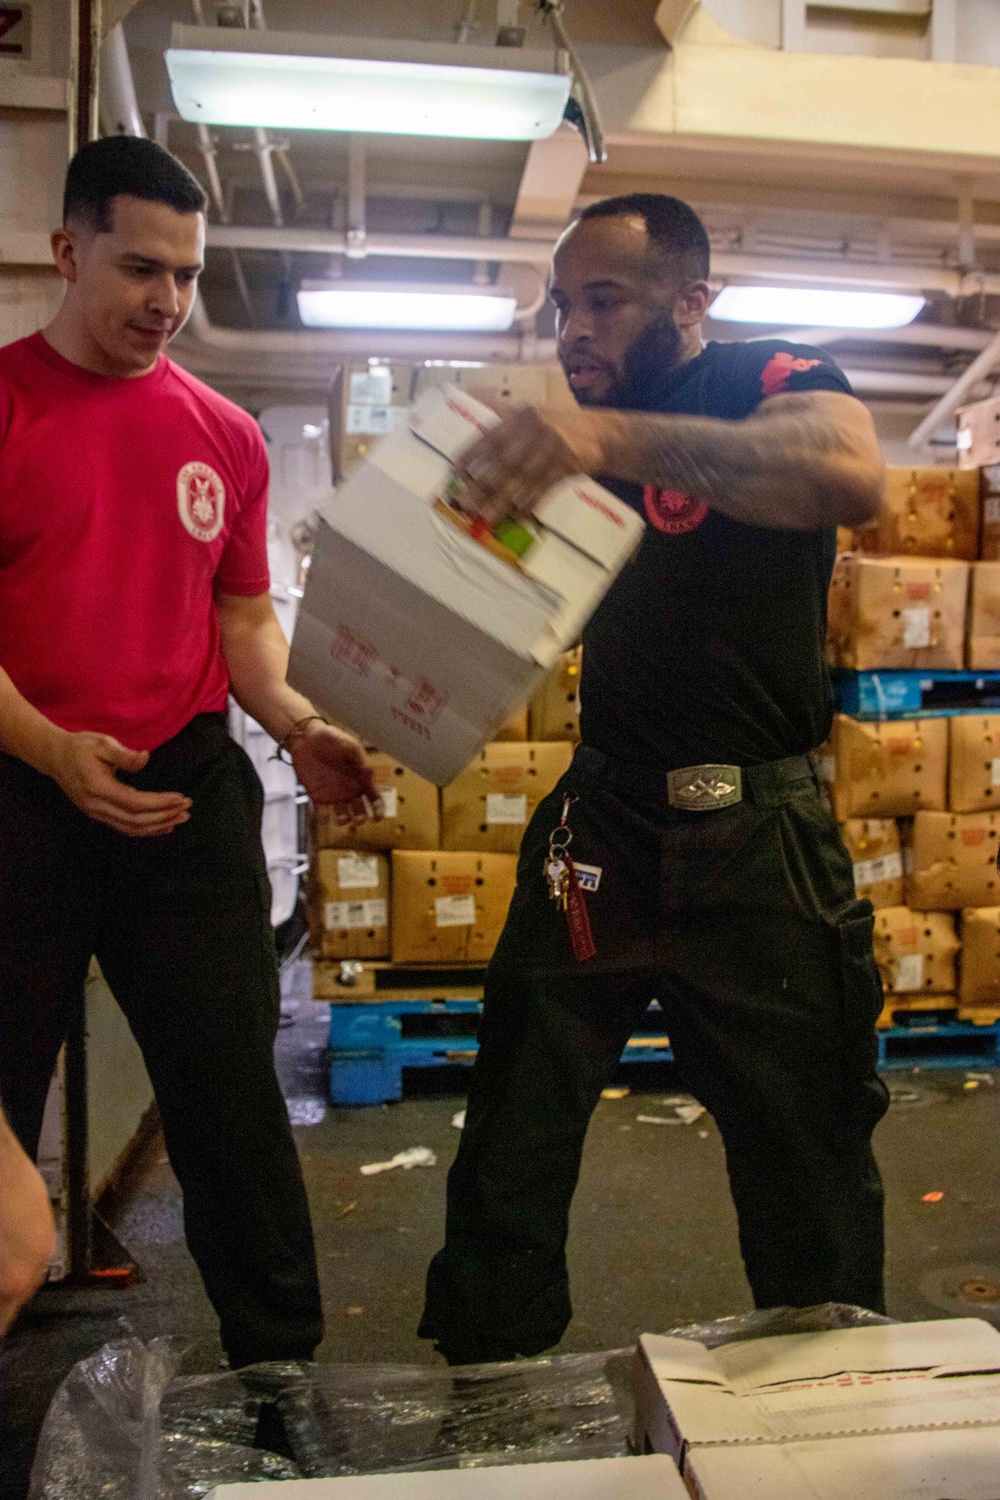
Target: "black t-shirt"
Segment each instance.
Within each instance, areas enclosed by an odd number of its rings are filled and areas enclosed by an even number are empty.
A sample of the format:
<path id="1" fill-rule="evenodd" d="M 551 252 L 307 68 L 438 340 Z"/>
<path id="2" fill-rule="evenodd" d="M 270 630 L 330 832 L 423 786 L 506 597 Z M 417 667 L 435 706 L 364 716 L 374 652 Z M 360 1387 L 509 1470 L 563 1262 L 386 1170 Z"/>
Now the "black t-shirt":
<path id="1" fill-rule="evenodd" d="M 830 684 L 824 661 L 827 597 L 836 544 L 835 532 L 761 528 L 736 522 L 695 497 L 605 477 L 602 482 L 647 519 L 647 530 L 636 558 L 625 569 L 584 631 L 581 691 L 582 741 L 618 759 L 671 769 L 707 763 L 748 765 L 808 752 L 827 738 L 833 713 Z M 846 377 L 823 351 L 775 340 L 744 343 L 710 343 L 699 357 L 672 370 L 647 409 L 670 414 L 701 415 L 732 420 L 747 418 L 767 396 L 786 391 L 826 390 L 851 393 Z"/>

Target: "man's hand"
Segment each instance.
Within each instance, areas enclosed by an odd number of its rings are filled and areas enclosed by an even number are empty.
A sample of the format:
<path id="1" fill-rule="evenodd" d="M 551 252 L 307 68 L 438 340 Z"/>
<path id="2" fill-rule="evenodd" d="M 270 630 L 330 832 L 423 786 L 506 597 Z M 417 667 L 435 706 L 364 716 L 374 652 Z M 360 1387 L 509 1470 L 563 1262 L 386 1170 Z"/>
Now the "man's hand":
<path id="1" fill-rule="evenodd" d="M 491 525 L 506 516 L 527 514 L 550 487 L 573 475 L 600 472 L 603 466 L 602 412 L 526 407 L 515 410 L 479 440 L 464 456 L 459 469 L 468 486 L 468 501 Z"/>
<path id="2" fill-rule="evenodd" d="M 25 1154 L 0 1113 L 0 1335 L 9 1327 L 19 1309 L 43 1282 L 55 1248 L 55 1226 L 46 1186 L 37 1169 Z"/>
<path id="3" fill-rule="evenodd" d="M 69 799 L 88 816 L 120 833 L 135 837 L 148 837 L 168 834 L 190 817 L 191 799 L 179 793 L 147 793 L 139 791 L 117 780 L 116 771 L 138 772 L 148 763 L 149 753 L 130 750 L 110 736 L 87 732 L 60 732 L 44 769 L 57 783 Z"/>
<path id="4" fill-rule="evenodd" d="M 298 779 L 315 805 L 332 805 L 338 824 L 358 826 L 370 817 L 380 819 L 382 815 L 382 804 L 360 741 L 333 726 L 314 720 L 292 739 L 289 750 Z"/>

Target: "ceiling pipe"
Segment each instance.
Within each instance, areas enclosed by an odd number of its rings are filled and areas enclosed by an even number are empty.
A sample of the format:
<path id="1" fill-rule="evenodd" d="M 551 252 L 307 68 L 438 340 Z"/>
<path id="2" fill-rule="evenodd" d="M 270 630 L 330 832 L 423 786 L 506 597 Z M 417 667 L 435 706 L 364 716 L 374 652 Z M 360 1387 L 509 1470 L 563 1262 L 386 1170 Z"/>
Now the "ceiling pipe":
<path id="1" fill-rule="evenodd" d="M 123 27 L 120 22 L 113 26 L 102 43 L 100 59 L 100 117 L 102 129 L 106 135 L 125 135 L 142 136 L 146 134 L 135 91 Z"/>
<path id="2" fill-rule="evenodd" d="M 843 340 L 863 340 L 867 343 L 898 345 L 926 346 L 939 349 L 978 351 L 986 347 L 993 338 L 993 331 L 922 323 L 914 323 L 897 328 L 879 329 L 826 328 L 791 328 L 753 336 L 748 342 L 776 339 L 816 346 L 825 346 Z"/>
<path id="3" fill-rule="evenodd" d="M 920 447 L 930 440 L 939 427 L 951 417 L 974 386 L 991 374 L 1000 361 L 1000 333 L 998 331 L 957 380 L 951 383 L 947 391 L 909 436 L 907 440 L 909 447 Z"/>

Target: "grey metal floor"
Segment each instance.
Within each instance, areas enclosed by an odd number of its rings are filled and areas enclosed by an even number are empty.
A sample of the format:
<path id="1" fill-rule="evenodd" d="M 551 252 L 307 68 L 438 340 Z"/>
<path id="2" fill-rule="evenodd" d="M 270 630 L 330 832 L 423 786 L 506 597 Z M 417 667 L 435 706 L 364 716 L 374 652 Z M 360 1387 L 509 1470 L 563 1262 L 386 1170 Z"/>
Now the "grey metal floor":
<path id="1" fill-rule="evenodd" d="M 313 1117 L 296 1132 L 313 1209 L 327 1319 L 321 1360 L 425 1362 L 437 1357 L 416 1335 L 426 1263 L 442 1238 L 445 1173 L 460 1139 L 451 1118 L 462 1105 L 460 1072 L 394 1106 L 323 1111 L 325 1008 L 301 997 L 306 975 L 301 971 L 289 980 L 292 1023 L 279 1037 L 278 1066 L 294 1118 Z M 571 1227 L 570 1256 L 576 1314 L 561 1347 L 567 1351 L 621 1347 L 641 1332 L 749 1309 L 718 1133 L 707 1115 L 691 1125 L 643 1124 L 636 1115 L 670 1116 L 674 1110 L 661 1102 L 680 1088 L 668 1067 L 632 1069 L 630 1095 L 601 1102 L 592 1125 Z M 875 1140 L 887 1186 L 889 1311 L 903 1320 L 972 1312 L 1000 1323 L 1000 1303 L 969 1301 L 977 1283 L 1000 1282 L 1000 1072 L 969 1080 L 961 1070 L 888 1075 L 895 1101 Z M 124 1291 L 46 1289 L 0 1351 L 0 1498 L 22 1500 L 36 1430 L 55 1385 L 72 1363 L 127 1329 L 145 1337 L 171 1332 L 196 1342 L 190 1364 L 211 1370 L 220 1356 L 212 1312 L 184 1244 L 178 1187 L 164 1159 L 156 1165 L 115 1228 L 142 1266 L 145 1279 Z M 439 1158 L 436 1167 L 362 1177 L 358 1167 L 414 1145 L 429 1146 Z M 939 1202 L 924 1203 L 927 1192 L 944 1193 Z"/>

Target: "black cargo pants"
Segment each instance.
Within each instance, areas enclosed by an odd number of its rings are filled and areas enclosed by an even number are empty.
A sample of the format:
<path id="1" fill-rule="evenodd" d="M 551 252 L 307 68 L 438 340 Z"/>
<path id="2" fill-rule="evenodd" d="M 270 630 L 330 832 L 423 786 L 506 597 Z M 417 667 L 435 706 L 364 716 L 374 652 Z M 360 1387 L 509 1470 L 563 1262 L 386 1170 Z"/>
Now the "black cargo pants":
<path id="1" fill-rule="evenodd" d="M 883 1310 L 883 1198 L 869 1138 L 887 1106 L 887 1093 L 876 1073 L 875 1023 L 883 998 L 872 951 L 872 907 L 855 898 L 851 865 L 808 756 L 749 769 L 742 804 L 710 812 L 681 812 L 668 807 L 664 778 L 581 747 L 560 787 L 541 803 L 524 838 L 511 912 L 488 976 L 479 1054 L 472 1076 L 465 1128 L 448 1183 L 446 1244 L 430 1266 L 421 1336 L 434 1339 L 452 1364 L 537 1354 L 558 1342 L 572 1314 L 564 1249 L 587 1123 L 622 1049 L 655 997 L 690 1090 L 713 1113 L 723 1138 L 746 1270 L 757 1306 L 806 1306 L 832 1300 Z M 574 858 L 602 869 L 599 890 L 586 896 L 597 952 L 589 962 L 573 963 L 564 917 L 549 897 L 542 864 L 567 795 Z"/>
<path id="2" fill-rule="evenodd" d="M 163 838 L 132 839 L 88 819 L 49 778 L 0 753 L 0 1099 L 21 1142 L 35 1154 L 49 1080 L 94 953 L 142 1051 L 159 1106 L 170 1160 L 183 1189 L 186 1238 L 221 1323 L 222 1343 L 234 1366 L 263 1360 L 310 1358 L 323 1332 L 309 1209 L 289 1120 L 274 1072 L 273 1049 L 279 1014 L 277 968 L 270 923 L 270 894 L 260 835 L 263 790 L 249 760 L 228 736 L 224 714 L 204 714 L 155 752 L 142 772 L 124 778 L 143 791 L 179 791 L 193 798 L 190 821 Z"/>

